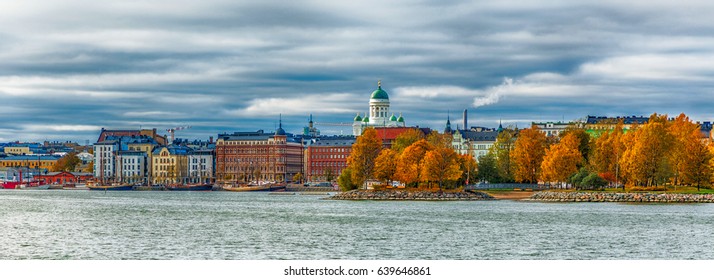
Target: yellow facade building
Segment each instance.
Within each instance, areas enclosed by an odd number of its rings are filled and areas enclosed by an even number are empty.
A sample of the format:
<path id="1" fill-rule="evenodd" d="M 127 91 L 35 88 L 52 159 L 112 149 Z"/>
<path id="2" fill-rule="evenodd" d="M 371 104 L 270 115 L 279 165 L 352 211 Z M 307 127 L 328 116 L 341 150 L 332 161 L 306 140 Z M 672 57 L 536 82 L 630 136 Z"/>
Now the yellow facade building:
<path id="1" fill-rule="evenodd" d="M 151 154 L 151 181 L 155 184 L 176 184 L 188 182 L 188 148 L 181 146 L 171 145 L 164 147 L 156 147 Z"/>
<path id="2" fill-rule="evenodd" d="M 47 169 L 51 169 L 59 159 L 59 157 L 53 156 L 25 155 L 20 156 L 11 156 L 4 158 L 0 158 L 0 167 L 19 167 Z"/>

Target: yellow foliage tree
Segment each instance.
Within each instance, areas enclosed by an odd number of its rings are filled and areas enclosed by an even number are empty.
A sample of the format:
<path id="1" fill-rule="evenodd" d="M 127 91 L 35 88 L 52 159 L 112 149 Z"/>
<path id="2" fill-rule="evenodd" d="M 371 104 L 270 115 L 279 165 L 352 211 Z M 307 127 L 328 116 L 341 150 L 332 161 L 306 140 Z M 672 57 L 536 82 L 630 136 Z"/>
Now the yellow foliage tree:
<path id="1" fill-rule="evenodd" d="M 458 180 L 462 174 L 462 170 L 460 169 L 459 156 L 453 149 L 446 147 L 437 147 L 432 150 L 427 152 L 424 157 L 424 162 L 422 172 L 422 176 L 426 181 L 437 181 L 440 189 L 442 189 L 444 180 Z"/>
<path id="2" fill-rule="evenodd" d="M 413 184 L 419 182 L 422 166 L 422 162 L 425 155 L 432 148 L 424 138 L 407 147 L 401 154 L 397 166 L 397 178 L 402 182 L 406 184 Z"/>
<path id="3" fill-rule="evenodd" d="M 667 129 L 672 141 L 670 151 L 667 153 L 668 157 L 668 162 L 671 167 L 673 174 L 673 184 L 677 185 L 680 184 L 680 180 L 687 167 L 688 148 L 695 148 L 694 146 L 688 147 L 692 133 L 698 133 L 695 141 L 699 141 L 698 132 L 699 134 L 699 127 L 694 123 L 683 113 L 681 113 L 668 125 Z"/>
<path id="4" fill-rule="evenodd" d="M 668 168 L 667 155 L 672 143 L 671 136 L 667 132 L 667 128 L 666 115 L 661 115 L 653 114 L 647 124 L 643 125 L 633 133 L 634 141 L 625 152 L 621 161 L 624 173 L 628 181 L 636 185 L 645 186 L 656 186 L 668 178 L 669 169 Z"/>
<path id="5" fill-rule="evenodd" d="M 373 173 L 375 161 L 381 150 L 382 144 L 374 128 L 369 127 L 364 130 L 362 135 L 358 137 L 355 143 L 353 144 L 351 153 L 347 160 L 349 168 L 351 169 L 351 175 L 352 183 L 358 186 L 363 185 L 366 180 L 373 178 Z"/>
<path id="6" fill-rule="evenodd" d="M 566 181 L 568 177 L 578 171 L 578 165 L 582 163 L 584 159 L 579 149 L 580 145 L 580 140 L 576 134 L 571 133 L 563 137 L 560 142 L 548 148 L 541 164 L 541 169 L 542 171 L 540 175 L 542 181 L 549 182 L 557 182 L 561 183 Z"/>
<path id="7" fill-rule="evenodd" d="M 515 166 L 514 173 L 515 180 L 518 182 L 522 182 L 537 183 L 538 175 L 540 173 L 541 163 L 545 154 L 546 142 L 546 137 L 536 126 L 532 126 L 531 128 L 520 131 L 519 136 L 514 145 L 514 149 L 511 155 L 512 164 Z"/>
<path id="8" fill-rule="evenodd" d="M 689 134 L 684 143 L 685 150 L 683 164 L 682 163 L 681 175 L 684 183 L 691 185 L 695 185 L 699 191 L 701 185 L 708 185 L 712 177 L 712 168 L 711 161 L 713 157 L 710 147 L 702 141 L 699 129 L 697 128 Z"/>
<path id="9" fill-rule="evenodd" d="M 375 174 L 375 178 L 381 181 L 385 181 L 391 184 L 395 180 L 397 171 L 397 167 L 398 153 L 391 149 L 385 149 L 380 152 L 378 157 L 376 158 L 374 174 Z"/>

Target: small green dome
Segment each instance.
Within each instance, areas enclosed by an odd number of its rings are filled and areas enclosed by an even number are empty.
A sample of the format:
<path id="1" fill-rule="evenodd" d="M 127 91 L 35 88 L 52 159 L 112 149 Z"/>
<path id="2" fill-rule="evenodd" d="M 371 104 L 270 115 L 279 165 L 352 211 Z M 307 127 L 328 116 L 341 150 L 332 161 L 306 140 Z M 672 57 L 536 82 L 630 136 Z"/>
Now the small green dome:
<path id="1" fill-rule="evenodd" d="M 397 121 L 397 118 L 393 113 L 390 118 L 390 121 Z"/>
<path id="2" fill-rule="evenodd" d="M 365 116 L 362 121 L 366 123 L 370 122 L 369 121 L 369 117 Z"/>
<path id="3" fill-rule="evenodd" d="M 354 121 L 362 121 L 362 119 L 360 115 L 358 113 L 354 119 Z"/>
<path id="4" fill-rule="evenodd" d="M 400 112 L 400 115 L 397 120 L 397 122 L 402 122 L 403 123 L 404 122 L 404 118 L 402 116 Z"/>

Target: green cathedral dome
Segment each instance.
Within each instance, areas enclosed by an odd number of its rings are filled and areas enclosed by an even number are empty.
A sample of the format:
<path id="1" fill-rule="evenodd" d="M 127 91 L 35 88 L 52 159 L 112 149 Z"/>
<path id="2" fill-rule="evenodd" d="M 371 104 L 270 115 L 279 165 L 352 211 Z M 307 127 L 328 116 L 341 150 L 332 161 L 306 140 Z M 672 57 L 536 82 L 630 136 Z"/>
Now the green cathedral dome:
<path id="1" fill-rule="evenodd" d="M 397 118 L 393 113 L 390 118 L 390 121 L 397 121 Z"/>
<path id="2" fill-rule="evenodd" d="M 359 116 L 359 112 L 354 119 L 354 121 L 362 121 L 362 119 L 360 115 Z"/>
<path id="3" fill-rule="evenodd" d="M 378 84 L 378 89 L 372 92 L 370 99 L 389 99 L 387 92 L 381 89 L 381 81 L 379 81 Z"/>

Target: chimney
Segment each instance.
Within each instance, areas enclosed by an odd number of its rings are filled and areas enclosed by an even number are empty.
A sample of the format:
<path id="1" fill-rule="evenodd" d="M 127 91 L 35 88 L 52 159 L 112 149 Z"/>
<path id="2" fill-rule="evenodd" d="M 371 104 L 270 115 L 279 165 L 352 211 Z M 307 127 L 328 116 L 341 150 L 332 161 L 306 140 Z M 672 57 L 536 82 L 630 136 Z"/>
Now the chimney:
<path id="1" fill-rule="evenodd" d="M 467 109 L 465 109 L 463 113 L 463 128 L 464 130 L 468 130 L 468 122 Z"/>

